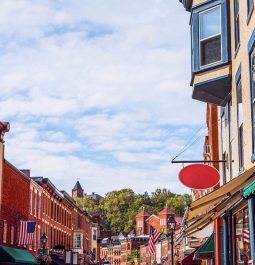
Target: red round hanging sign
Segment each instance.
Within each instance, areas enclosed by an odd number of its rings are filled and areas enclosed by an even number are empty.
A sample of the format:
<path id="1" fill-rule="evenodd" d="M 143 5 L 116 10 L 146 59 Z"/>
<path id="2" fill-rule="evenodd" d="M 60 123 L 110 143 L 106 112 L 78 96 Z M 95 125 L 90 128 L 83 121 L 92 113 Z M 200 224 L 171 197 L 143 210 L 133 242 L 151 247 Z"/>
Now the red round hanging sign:
<path id="1" fill-rule="evenodd" d="M 183 168 L 179 173 L 179 179 L 181 183 L 187 187 L 192 189 L 201 190 L 211 188 L 218 184 L 220 180 L 220 175 L 218 171 L 213 167 L 208 165 L 200 164 L 193 164 Z"/>

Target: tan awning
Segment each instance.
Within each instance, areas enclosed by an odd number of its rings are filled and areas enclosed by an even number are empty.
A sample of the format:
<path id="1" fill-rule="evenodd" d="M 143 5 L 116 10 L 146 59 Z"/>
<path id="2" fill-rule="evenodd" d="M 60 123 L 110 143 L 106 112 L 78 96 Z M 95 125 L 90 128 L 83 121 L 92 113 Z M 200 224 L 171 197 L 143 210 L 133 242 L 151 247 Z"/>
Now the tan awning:
<path id="1" fill-rule="evenodd" d="M 219 217 L 223 215 L 226 211 L 228 209 L 242 199 L 242 189 L 249 183 L 254 179 L 255 173 L 255 166 L 234 179 L 212 192 L 198 200 L 192 202 L 190 206 L 187 220 L 188 226 L 185 230 L 186 237 L 202 229 Z"/>
<path id="2" fill-rule="evenodd" d="M 241 191 L 239 191 L 231 197 L 219 204 L 212 209 L 207 213 L 200 218 L 200 219 L 195 222 L 191 223 L 185 230 L 185 234 L 188 236 L 198 231 L 199 231 L 211 223 L 219 217 L 223 215 L 229 207 L 233 205 L 242 199 L 242 195 Z"/>
<path id="3" fill-rule="evenodd" d="M 209 211 L 226 200 L 230 199 L 230 198 L 244 187 L 252 178 L 255 174 L 255 167 L 252 167 L 252 168 L 246 171 L 241 175 L 232 180 L 219 188 L 216 190 L 197 200 L 191 203 L 187 220 L 188 222 L 192 222 L 198 220 L 200 216 L 204 216 L 204 213 Z"/>

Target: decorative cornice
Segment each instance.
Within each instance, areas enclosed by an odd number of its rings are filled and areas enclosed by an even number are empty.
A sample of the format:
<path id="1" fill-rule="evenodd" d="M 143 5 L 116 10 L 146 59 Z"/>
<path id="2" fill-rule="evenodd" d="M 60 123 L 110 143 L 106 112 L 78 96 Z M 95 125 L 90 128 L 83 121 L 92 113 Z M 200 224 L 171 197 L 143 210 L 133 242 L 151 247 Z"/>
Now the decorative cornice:
<path id="1" fill-rule="evenodd" d="M 8 122 L 0 122 L 0 142 L 3 143 L 4 143 L 4 134 L 10 130 L 10 123 Z"/>

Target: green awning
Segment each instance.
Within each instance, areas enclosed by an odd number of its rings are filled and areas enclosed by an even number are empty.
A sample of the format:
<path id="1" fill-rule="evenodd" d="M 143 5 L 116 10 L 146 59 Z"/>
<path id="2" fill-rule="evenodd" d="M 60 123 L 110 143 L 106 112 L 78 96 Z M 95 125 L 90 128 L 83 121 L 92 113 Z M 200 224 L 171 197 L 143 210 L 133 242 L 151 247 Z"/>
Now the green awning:
<path id="1" fill-rule="evenodd" d="M 214 232 L 201 247 L 196 251 L 195 256 L 196 259 L 209 259 L 214 257 L 215 248 L 214 247 Z"/>
<path id="2" fill-rule="evenodd" d="M 247 199 L 255 195 L 255 181 L 252 182 L 247 186 L 243 189 L 243 196 L 246 200 Z"/>
<path id="3" fill-rule="evenodd" d="M 0 246 L 0 262 L 12 262 L 19 263 L 34 264 L 38 264 L 35 258 L 29 251 L 20 249 L 12 248 L 4 246 Z"/>

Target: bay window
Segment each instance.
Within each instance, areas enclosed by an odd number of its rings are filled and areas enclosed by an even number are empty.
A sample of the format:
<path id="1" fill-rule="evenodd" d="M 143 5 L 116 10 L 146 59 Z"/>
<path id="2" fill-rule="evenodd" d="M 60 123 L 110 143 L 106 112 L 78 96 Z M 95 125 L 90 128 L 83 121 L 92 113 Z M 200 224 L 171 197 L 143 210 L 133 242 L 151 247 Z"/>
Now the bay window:
<path id="1" fill-rule="evenodd" d="M 199 6 L 192 9 L 191 28 L 191 38 L 192 60 L 193 72 L 198 72 L 206 68 L 209 68 L 218 65 L 216 66 L 229 62 L 228 41 L 228 24 L 227 5 L 226 0 L 217 0 L 215 1 L 208 1 L 208 3 Z"/>

